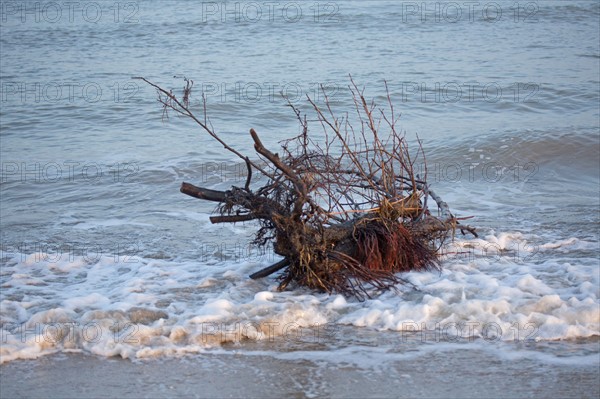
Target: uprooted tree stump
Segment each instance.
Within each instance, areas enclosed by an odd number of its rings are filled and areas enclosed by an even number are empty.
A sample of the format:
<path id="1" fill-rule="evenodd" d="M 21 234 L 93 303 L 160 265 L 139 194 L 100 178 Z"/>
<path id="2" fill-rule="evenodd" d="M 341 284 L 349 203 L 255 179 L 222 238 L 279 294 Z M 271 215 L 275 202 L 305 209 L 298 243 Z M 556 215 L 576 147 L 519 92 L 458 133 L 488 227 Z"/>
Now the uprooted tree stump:
<path id="1" fill-rule="evenodd" d="M 260 247 L 272 242 L 275 253 L 282 256 L 282 260 L 251 275 L 253 279 L 265 277 L 283 269 L 278 289 L 283 290 L 292 282 L 314 289 L 351 295 L 361 299 L 369 296 L 369 288 L 386 289 L 404 281 L 396 273 L 417 270 L 439 269 L 438 251 L 446 238 L 458 230 L 476 235 L 474 228 L 459 223 L 445 202 L 426 184 L 426 173 L 422 178 L 415 174 L 414 167 L 417 158 L 425 158 L 420 142 L 416 153 L 410 154 L 405 136 L 397 131 L 393 105 L 386 85 L 387 105 L 385 111 L 367 101 L 352 79 L 349 87 L 361 127 L 355 130 L 347 118 L 336 118 L 326 95 L 324 106 L 320 107 L 310 98 L 306 98 L 322 128 L 322 142 L 314 141 L 309 132 L 307 120 L 296 107 L 288 103 L 295 113 L 302 131 L 298 136 L 282 142 L 279 154 L 267 149 L 254 129 L 249 129 L 257 159 L 253 160 L 232 147 L 217 135 L 207 117 L 205 96 L 201 119 L 193 113 L 189 104 L 193 81 L 186 79 L 181 98 L 142 77 L 137 77 L 155 88 L 165 116 L 170 110 L 190 118 L 215 140 L 246 163 L 248 174 L 244 187 L 233 186 L 227 191 L 212 190 L 184 182 L 180 188 L 183 193 L 203 200 L 217 202 L 219 215 L 210 217 L 211 223 L 231 223 L 255 220 L 261 223 L 253 242 Z M 261 187 L 251 188 L 252 176 L 255 171 L 265 176 L 268 182 Z M 436 216 L 430 211 L 428 198 L 436 203 Z"/>

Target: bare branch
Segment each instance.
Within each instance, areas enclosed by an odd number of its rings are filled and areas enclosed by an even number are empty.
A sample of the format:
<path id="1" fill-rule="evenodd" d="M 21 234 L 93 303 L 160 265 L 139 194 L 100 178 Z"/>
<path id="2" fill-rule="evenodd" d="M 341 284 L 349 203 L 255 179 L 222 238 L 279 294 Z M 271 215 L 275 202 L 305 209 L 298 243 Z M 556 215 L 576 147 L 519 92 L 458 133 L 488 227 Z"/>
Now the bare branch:
<path id="1" fill-rule="evenodd" d="M 310 135 L 307 117 L 288 101 L 300 125 L 301 133 L 281 143 L 279 154 L 266 148 L 255 129 L 250 129 L 255 155 L 260 161 L 255 161 L 230 146 L 217 135 L 207 115 L 206 99 L 203 94 L 203 120 L 198 119 L 189 108 L 193 82 L 186 78 L 181 102 L 174 94 L 143 78 L 139 78 L 155 88 L 165 116 L 171 110 L 190 118 L 227 150 L 245 161 L 248 173 L 244 187 L 233 187 L 226 191 L 207 189 L 183 182 L 180 191 L 192 197 L 219 203 L 217 215 L 209 217 L 212 223 L 232 223 L 256 220 L 259 227 L 253 243 L 260 246 L 273 242 L 273 251 L 284 259 L 253 274 L 250 278 L 262 278 L 283 269 L 279 289 L 285 289 L 291 282 L 327 292 L 339 292 L 353 295 L 362 300 L 371 296 L 373 290 L 383 290 L 406 282 L 395 273 L 439 268 L 438 251 L 444 240 L 458 230 L 476 235 L 475 228 L 460 224 L 445 201 L 428 186 L 426 177 L 422 178 L 414 172 L 417 159 L 426 160 L 420 139 L 416 152 L 410 152 L 405 135 L 396 130 L 397 119 L 388 87 L 385 81 L 386 103 L 383 108 L 364 97 L 364 88 L 360 89 L 350 75 L 349 91 L 360 128 L 354 129 L 347 113 L 338 118 L 323 86 L 324 105 L 319 105 L 308 96 L 308 101 L 323 132 L 324 142 L 318 142 Z M 252 192 L 251 187 L 253 168 L 269 180 Z M 432 212 L 427 204 L 430 196 L 440 212 Z"/>

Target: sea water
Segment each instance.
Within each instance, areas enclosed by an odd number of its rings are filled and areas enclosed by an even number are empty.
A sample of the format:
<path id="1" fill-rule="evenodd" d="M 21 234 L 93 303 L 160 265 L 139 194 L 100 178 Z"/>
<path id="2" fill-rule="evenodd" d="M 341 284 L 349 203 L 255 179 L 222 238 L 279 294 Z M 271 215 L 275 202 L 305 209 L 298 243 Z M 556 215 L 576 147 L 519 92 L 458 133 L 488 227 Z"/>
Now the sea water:
<path id="1" fill-rule="evenodd" d="M 264 3 L 260 2 L 102 1 L 80 3 L 3 1 L 1 20 L 1 245 L 0 294 L 1 362 L 71 351 L 135 359 L 221 351 L 377 365 L 385 361 L 473 348 L 511 359 L 534 358 L 561 364 L 598 364 L 599 308 L 599 80 L 598 3 L 533 1 L 489 3 L 358 1 Z M 208 116 L 217 133 L 239 151 L 253 156 L 249 128 L 255 128 L 269 149 L 301 131 L 287 100 L 307 113 L 306 95 L 323 107 L 326 99 L 341 116 L 355 111 L 348 90 L 349 74 L 368 97 L 385 106 L 387 85 L 401 128 L 412 143 L 420 139 L 426 154 L 428 182 L 457 215 L 478 228 L 479 238 L 457 235 L 442 248 L 442 272 L 402 273 L 408 283 L 363 301 L 294 287 L 279 293 L 275 276 L 253 281 L 248 275 L 279 260 L 270 250 L 250 246 L 256 224 L 212 225 L 208 219 L 216 206 L 178 193 L 181 181 L 219 190 L 246 183 L 246 166 L 187 119 L 164 115 L 153 88 L 130 77 L 143 76 L 179 94 L 185 77 L 194 80 L 192 108 L 202 116 L 201 92 L 206 96 Z M 310 135 L 323 141 L 322 128 L 309 112 Z M 255 178 L 254 188 L 265 182 Z"/>

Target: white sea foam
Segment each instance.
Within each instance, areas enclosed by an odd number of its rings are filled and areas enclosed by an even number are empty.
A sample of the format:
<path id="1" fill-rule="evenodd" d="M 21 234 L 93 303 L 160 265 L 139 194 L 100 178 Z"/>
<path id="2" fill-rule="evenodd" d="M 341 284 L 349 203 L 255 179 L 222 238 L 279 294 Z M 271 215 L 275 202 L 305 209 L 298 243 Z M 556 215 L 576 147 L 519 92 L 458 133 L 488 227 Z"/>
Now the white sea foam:
<path id="1" fill-rule="evenodd" d="M 600 335 L 599 288 L 597 265 L 594 259 L 582 257 L 576 262 L 562 262 L 553 257 L 538 259 L 532 258 L 533 249 L 517 253 L 515 249 L 527 247 L 529 237 L 519 233 L 503 233 L 473 240 L 457 240 L 447 248 L 443 272 L 407 273 L 402 276 L 416 287 L 402 286 L 362 302 L 336 295 L 319 294 L 300 289 L 280 293 L 276 291 L 276 281 L 270 278 L 253 282 L 246 275 L 264 265 L 253 262 L 225 262 L 216 266 L 207 266 L 196 262 L 138 259 L 134 262 L 120 263 L 113 257 L 102 257 L 95 262 L 79 257 L 69 257 L 52 261 L 40 254 L 7 254 L 8 263 L 3 267 L 2 299 L 0 306 L 2 329 L 2 362 L 20 358 L 30 358 L 54 352 L 78 350 L 105 356 L 121 356 L 127 358 L 180 355 L 218 347 L 224 343 L 262 342 L 324 336 L 327 326 L 351 326 L 412 336 L 424 342 L 460 342 L 478 340 L 485 342 L 520 342 L 575 339 Z M 594 243 L 574 239 L 539 244 L 543 251 L 587 251 Z"/>

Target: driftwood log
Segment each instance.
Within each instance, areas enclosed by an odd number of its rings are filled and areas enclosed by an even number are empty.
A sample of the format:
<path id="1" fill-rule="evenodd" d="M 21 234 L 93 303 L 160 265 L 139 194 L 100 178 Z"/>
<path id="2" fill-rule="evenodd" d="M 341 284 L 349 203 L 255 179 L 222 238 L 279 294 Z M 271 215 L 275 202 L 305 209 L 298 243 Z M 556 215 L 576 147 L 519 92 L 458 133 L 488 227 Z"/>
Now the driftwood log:
<path id="1" fill-rule="evenodd" d="M 321 108 L 311 98 L 307 100 L 320 126 L 322 141 L 316 142 L 309 133 L 307 118 L 292 104 L 288 103 L 296 115 L 302 131 L 298 136 L 282 142 L 277 154 L 264 146 L 257 132 L 250 128 L 250 135 L 254 144 L 255 159 L 250 158 L 229 145 L 216 134 L 207 116 L 206 103 L 203 95 L 203 116 L 198 118 L 192 111 L 189 103 L 194 81 L 186 79 L 181 98 L 142 77 L 137 77 L 156 89 L 165 117 L 170 110 L 190 118 L 227 150 L 246 162 L 248 173 L 244 187 L 233 186 L 225 191 L 212 190 L 184 182 L 180 192 L 199 199 L 218 203 L 218 214 L 210 218 L 211 223 L 231 223 L 257 220 L 260 226 L 253 242 L 260 247 L 272 242 L 275 253 L 282 256 L 282 260 L 251 275 L 252 279 L 263 278 L 281 270 L 279 289 L 283 290 L 291 283 L 328 292 L 337 292 L 363 299 L 370 296 L 373 290 L 387 289 L 405 281 L 397 273 L 418 270 L 439 269 L 438 250 L 446 238 L 458 230 L 476 235 L 474 228 L 459 223 L 445 202 L 427 184 L 425 175 L 422 179 L 413 172 L 416 160 L 425 161 L 420 141 L 415 154 L 410 152 L 404 135 L 396 130 L 397 118 L 387 89 L 386 109 L 377 108 L 373 102 L 368 102 L 351 77 L 349 88 L 360 127 L 354 128 L 347 117 L 336 117 L 324 91 L 325 103 Z M 253 172 L 267 177 L 267 183 L 259 187 L 252 187 Z M 435 212 L 431 212 L 429 199 L 436 203 Z"/>

